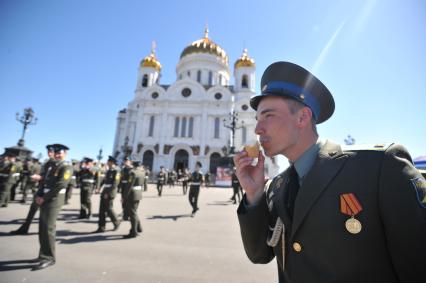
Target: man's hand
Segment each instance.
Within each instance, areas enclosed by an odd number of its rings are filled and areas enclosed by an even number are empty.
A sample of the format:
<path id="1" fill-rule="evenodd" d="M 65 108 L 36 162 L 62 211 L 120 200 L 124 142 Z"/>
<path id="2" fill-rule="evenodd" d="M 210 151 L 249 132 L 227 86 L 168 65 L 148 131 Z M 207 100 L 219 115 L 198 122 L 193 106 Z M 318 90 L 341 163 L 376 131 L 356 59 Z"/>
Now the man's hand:
<path id="1" fill-rule="evenodd" d="M 249 204 L 257 202 L 262 196 L 264 189 L 265 180 L 264 171 L 264 164 L 265 158 L 261 152 L 259 152 L 258 160 L 257 164 L 253 167 L 252 163 L 254 159 L 248 156 L 247 151 L 242 151 L 234 156 L 234 163 L 236 167 L 236 174 L 239 180 L 241 186 L 246 193 L 247 200 Z"/>
<path id="2" fill-rule="evenodd" d="M 44 198 L 42 197 L 37 196 L 36 199 L 36 203 L 40 206 L 43 204 L 44 200 Z"/>
<path id="3" fill-rule="evenodd" d="M 32 176 L 31 174 L 31 179 L 34 181 L 40 181 L 42 177 L 41 176 L 37 174 L 33 174 Z"/>

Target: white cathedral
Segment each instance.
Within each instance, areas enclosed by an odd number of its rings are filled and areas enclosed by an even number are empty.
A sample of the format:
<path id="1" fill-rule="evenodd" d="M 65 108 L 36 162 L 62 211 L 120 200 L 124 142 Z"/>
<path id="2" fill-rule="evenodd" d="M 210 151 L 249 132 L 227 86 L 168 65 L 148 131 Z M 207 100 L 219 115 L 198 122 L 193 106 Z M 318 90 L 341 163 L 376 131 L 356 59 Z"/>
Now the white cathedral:
<path id="1" fill-rule="evenodd" d="M 176 68 L 177 80 L 170 85 L 160 84 L 159 79 L 162 66 L 156 57 L 154 46 L 151 53 L 140 62 L 134 98 L 128 104 L 127 108 L 119 111 L 113 150 L 113 154 L 119 158 L 129 153 L 134 160 L 139 160 L 154 172 L 158 172 L 161 166 L 177 170 L 187 167 L 191 172 L 197 162 L 201 162 L 203 171 L 215 174 L 217 168 L 223 165 L 224 157 L 228 155 L 232 146 L 238 151 L 247 142 L 256 140 L 254 129 L 256 124 L 254 111 L 249 106 L 250 97 L 255 94 L 255 63 L 244 50 L 241 57 L 234 63 L 234 86 L 230 85 L 231 75 L 226 52 L 209 38 L 207 28 L 204 37 L 193 42 L 183 50 Z M 267 158 L 265 169 L 266 175 L 272 177 L 278 172 L 278 166 L 274 159 Z M 234 136 L 232 136 L 232 124 L 234 124 Z"/>

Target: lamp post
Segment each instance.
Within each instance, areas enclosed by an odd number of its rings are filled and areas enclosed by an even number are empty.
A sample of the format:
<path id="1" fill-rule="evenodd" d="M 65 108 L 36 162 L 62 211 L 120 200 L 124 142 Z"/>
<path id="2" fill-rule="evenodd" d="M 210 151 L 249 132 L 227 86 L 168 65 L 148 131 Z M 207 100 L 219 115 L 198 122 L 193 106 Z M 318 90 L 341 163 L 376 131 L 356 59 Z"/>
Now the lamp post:
<path id="1" fill-rule="evenodd" d="M 354 145 L 355 143 L 355 139 L 350 135 L 348 135 L 346 139 L 344 139 L 345 144 L 348 145 Z"/>
<path id="2" fill-rule="evenodd" d="M 232 108 L 227 118 L 223 119 L 224 127 L 225 127 L 231 130 L 231 134 L 230 147 L 229 154 L 234 154 L 235 152 L 235 131 L 238 129 L 242 128 L 244 125 L 244 120 L 243 122 L 242 120 L 240 125 L 237 124 L 239 119 L 238 118 L 238 113 L 235 112 L 234 108 Z"/>
<path id="3" fill-rule="evenodd" d="M 130 156 L 130 155 L 132 151 L 132 147 L 130 146 L 129 145 L 129 138 L 127 135 L 124 140 L 124 143 L 122 147 L 121 146 L 122 151 L 124 154 L 123 159 L 129 156 Z"/>
<path id="4" fill-rule="evenodd" d="M 20 114 L 18 113 L 16 113 L 16 120 L 22 124 L 23 124 L 23 128 L 22 135 L 18 143 L 19 146 L 24 146 L 25 141 L 24 140 L 25 134 L 29 125 L 34 125 L 37 123 L 37 119 L 33 110 L 29 107 L 24 109 L 24 114 L 20 116 Z"/>
<path id="5" fill-rule="evenodd" d="M 102 153 L 103 153 L 102 147 L 101 147 L 97 156 L 98 163 L 100 163 L 100 161 L 101 161 L 103 157 Z"/>

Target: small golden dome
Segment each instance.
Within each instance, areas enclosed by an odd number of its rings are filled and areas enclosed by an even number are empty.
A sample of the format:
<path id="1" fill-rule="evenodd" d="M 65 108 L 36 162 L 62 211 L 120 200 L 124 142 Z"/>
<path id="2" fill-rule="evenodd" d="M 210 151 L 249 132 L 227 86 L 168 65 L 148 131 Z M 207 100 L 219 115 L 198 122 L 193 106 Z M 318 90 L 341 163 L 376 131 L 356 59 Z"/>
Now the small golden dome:
<path id="1" fill-rule="evenodd" d="M 140 66 L 143 67 L 151 67 L 155 68 L 158 72 L 161 70 L 161 66 L 162 67 L 160 63 L 157 59 L 155 53 L 155 48 L 156 46 L 154 41 L 152 44 L 152 47 L 151 54 L 147 56 L 141 61 Z"/>
<path id="2" fill-rule="evenodd" d="M 234 67 L 234 68 L 245 67 L 255 67 L 255 63 L 253 59 L 252 59 L 248 56 L 247 49 L 245 49 L 244 48 L 243 53 L 239 59 L 235 62 Z"/>
<path id="3" fill-rule="evenodd" d="M 185 48 L 181 54 L 180 58 L 182 58 L 187 55 L 194 53 L 207 53 L 215 55 L 221 58 L 223 62 L 227 65 L 228 63 L 228 56 L 227 56 L 225 51 L 218 45 L 211 40 L 208 36 L 209 31 L 206 27 L 204 38 L 195 41 Z"/>

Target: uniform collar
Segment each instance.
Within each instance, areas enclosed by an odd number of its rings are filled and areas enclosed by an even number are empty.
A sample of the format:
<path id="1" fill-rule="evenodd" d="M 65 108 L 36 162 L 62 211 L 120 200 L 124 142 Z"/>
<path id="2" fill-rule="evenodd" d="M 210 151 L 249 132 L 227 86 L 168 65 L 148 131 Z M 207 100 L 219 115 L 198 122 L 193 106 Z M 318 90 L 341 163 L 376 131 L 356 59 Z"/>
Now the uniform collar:
<path id="1" fill-rule="evenodd" d="M 303 181 L 305 177 L 312 167 L 316 159 L 321 148 L 323 147 L 324 143 L 321 139 L 318 138 L 316 142 L 303 153 L 293 164 L 299 177 L 299 182 L 301 186 L 303 182 Z"/>

